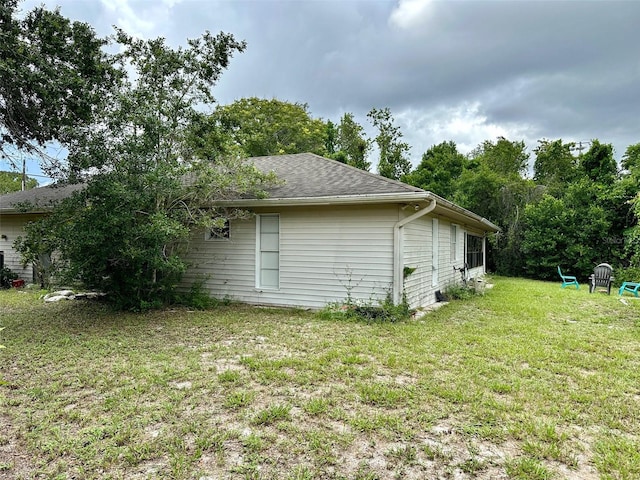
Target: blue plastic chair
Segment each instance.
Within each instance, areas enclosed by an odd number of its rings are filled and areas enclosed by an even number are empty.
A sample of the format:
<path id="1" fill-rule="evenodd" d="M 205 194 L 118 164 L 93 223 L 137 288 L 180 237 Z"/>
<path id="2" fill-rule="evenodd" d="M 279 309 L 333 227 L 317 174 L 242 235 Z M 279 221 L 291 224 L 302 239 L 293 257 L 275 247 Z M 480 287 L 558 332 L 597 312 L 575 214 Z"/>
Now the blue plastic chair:
<path id="1" fill-rule="evenodd" d="M 563 275 L 563 274 L 559 265 L 558 268 L 558 273 L 562 280 L 562 288 L 564 288 L 569 285 L 575 285 L 577 290 L 578 288 L 579 290 L 579 284 L 576 277 L 575 276 L 571 276 Z"/>

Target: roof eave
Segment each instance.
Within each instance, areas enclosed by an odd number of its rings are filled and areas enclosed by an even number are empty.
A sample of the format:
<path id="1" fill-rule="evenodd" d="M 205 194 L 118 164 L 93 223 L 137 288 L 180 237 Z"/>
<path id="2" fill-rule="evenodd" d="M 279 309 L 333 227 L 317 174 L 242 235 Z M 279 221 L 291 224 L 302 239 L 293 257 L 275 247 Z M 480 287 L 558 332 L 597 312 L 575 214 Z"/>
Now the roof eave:
<path id="1" fill-rule="evenodd" d="M 50 213 L 53 209 L 53 207 L 49 208 L 38 207 L 38 209 L 30 210 L 32 209 L 14 208 L 0 208 L 0 214 L 14 215 L 21 214 L 27 215 L 36 214 L 43 214 Z"/>
<path id="2" fill-rule="evenodd" d="M 454 212 L 467 218 L 472 219 L 480 226 L 488 231 L 497 232 L 501 231 L 501 228 L 485 218 L 470 211 L 456 204 L 436 195 L 431 192 L 431 196 L 436 200 L 438 206 L 442 209 L 449 212 Z"/>
<path id="3" fill-rule="evenodd" d="M 335 196 L 305 197 L 275 198 L 253 199 L 246 199 L 224 200 L 215 202 L 215 206 L 236 207 L 253 207 L 276 206 L 310 206 L 333 205 L 377 204 L 427 201 L 430 197 L 428 192 L 407 192 L 405 193 L 377 194 L 349 195 Z"/>
<path id="4" fill-rule="evenodd" d="M 256 207 L 275 207 L 308 206 L 351 205 L 390 204 L 397 203 L 424 202 L 435 200 L 438 206 L 447 211 L 456 213 L 466 218 L 468 223 L 472 223 L 476 226 L 488 231 L 497 232 L 501 229 L 488 220 L 445 199 L 428 191 L 414 192 L 383 194 L 372 194 L 314 197 L 276 198 L 254 199 L 240 199 L 219 201 L 215 203 L 216 206 L 245 208 Z"/>

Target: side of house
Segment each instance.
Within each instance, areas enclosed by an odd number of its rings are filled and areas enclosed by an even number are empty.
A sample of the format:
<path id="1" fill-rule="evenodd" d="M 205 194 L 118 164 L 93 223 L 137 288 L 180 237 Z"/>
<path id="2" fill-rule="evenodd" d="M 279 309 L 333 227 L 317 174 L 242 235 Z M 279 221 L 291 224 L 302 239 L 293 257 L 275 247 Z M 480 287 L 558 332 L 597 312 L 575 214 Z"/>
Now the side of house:
<path id="1" fill-rule="evenodd" d="M 20 254 L 14 250 L 13 245 L 17 238 L 24 235 L 24 227 L 28 222 L 33 221 L 41 216 L 37 214 L 0 214 L 0 268 L 5 267 L 9 268 L 21 278 L 29 282 L 34 280 L 32 265 L 28 264 L 23 267 Z"/>
<path id="2" fill-rule="evenodd" d="M 398 219 L 398 205 L 376 206 L 321 206 L 256 208 L 254 218 L 243 220 L 231 220 L 227 236 L 217 237 L 201 231 L 194 234 L 186 259 L 191 265 L 185 276 L 184 283 L 203 281 L 206 288 L 215 296 L 221 298 L 227 297 L 246 303 L 320 308 L 329 303 L 343 301 L 348 297 L 363 300 L 383 299 L 391 292 L 393 279 L 393 227 Z"/>
<path id="3" fill-rule="evenodd" d="M 391 299 L 397 303 L 405 297 L 412 309 L 436 302 L 435 292 L 461 280 L 459 269 L 469 260 L 466 240 L 471 234 L 483 240 L 486 232 L 459 223 L 440 214 L 427 213 L 398 227 L 416 211 L 424 210 L 413 205 L 393 203 L 376 205 L 291 206 L 253 209 L 255 218 L 230 221 L 229 228 L 217 233 L 199 231 L 194 233 L 186 258 L 190 266 L 184 278 L 183 287 L 199 282 L 214 296 L 252 304 L 321 308 L 331 303 L 346 301 L 375 302 Z M 484 274 L 484 261 L 468 269 L 467 276 L 480 276 Z M 396 280 L 398 268 L 403 274 L 399 286 Z"/>

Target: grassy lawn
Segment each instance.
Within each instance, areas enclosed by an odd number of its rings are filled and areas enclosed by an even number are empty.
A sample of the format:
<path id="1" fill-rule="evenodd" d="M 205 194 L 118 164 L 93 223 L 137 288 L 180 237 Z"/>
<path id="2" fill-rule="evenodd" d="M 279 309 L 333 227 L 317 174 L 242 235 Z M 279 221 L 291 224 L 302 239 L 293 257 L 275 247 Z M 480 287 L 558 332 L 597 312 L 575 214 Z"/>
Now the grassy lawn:
<path id="1" fill-rule="evenodd" d="M 139 479 L 471 479 L 640 479 L 640 300 L 619 301 L 617 295 L 589 294 L 586 285 L 578 291 L 550 283 L 496 277 L 484 296 L 451 303 L 416 320 L 398 324 L 372 324 L 322 319 L 312 313 L 231 306 L 203 312 L 176 310 L 138 314 L 115 314 L 99 304 L 79 301 L 44 305 L 33 292 L 0 291 L 0 343 L 7 347 L 0 351 L 0 478 Z"/>

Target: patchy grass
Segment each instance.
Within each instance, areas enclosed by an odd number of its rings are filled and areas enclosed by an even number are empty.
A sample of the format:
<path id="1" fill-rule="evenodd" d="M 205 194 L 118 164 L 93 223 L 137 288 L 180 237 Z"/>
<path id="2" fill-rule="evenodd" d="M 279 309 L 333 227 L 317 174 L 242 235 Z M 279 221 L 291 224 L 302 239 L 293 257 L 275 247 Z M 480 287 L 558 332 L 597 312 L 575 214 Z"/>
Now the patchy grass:
<path id="1" fill-rule="evenodd" d="M 226 306 L 206 311 L 171 310 L 141 314 L 116 314 L 100 304 L 82 301 L 44 305 L 33 292 L 0 291 L 0 360 L 0 479 L 145 479 L 149 478 L 302 479 L 470 478 L 491 479 L 640 479 L 640 303 L 627 296 L 627 306 L 616 297 L 560 288 L 560 284 L 498 278 L 485 295 L 454 302 L 411 322 L 377 323 L 329 320 L 307 312 Z"/>

